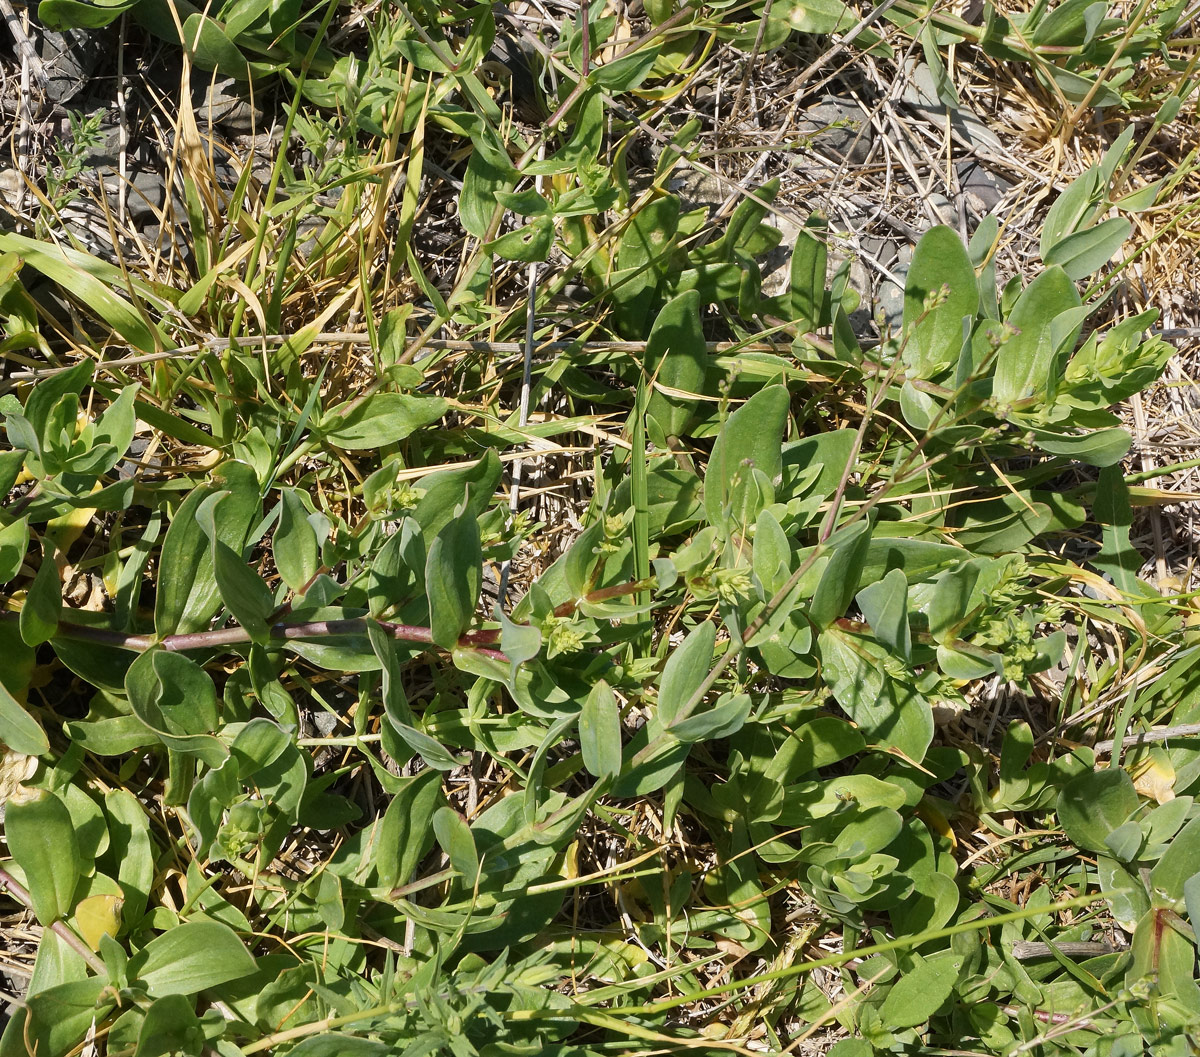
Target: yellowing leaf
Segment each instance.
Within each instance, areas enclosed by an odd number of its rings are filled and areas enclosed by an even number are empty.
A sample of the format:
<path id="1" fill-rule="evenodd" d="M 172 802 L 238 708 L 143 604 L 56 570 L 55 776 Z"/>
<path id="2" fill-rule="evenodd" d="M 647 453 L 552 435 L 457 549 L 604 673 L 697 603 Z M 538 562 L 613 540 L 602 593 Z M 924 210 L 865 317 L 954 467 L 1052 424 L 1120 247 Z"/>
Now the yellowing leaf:
<path id="1" fill-rule="evenodd" d="M 101 937 L 105 934 L 115 937 L 120 930 L 124 900 L 121 896 L 112 894 L 97 894 L 84 899 L 78 904 L 75 914 L 77 930 L 83 939 L 93 951 L 98 951 Z"/>
<path id="2" fill-rule="evenodd" d="M 1135 790 L 1141 795 L 1152 799 L 1161 804 L 1174 799 L 1175 770 L 1168 756 L 1160 748 L 1152 751 L 1137 767 L 1132 775 Z"/>

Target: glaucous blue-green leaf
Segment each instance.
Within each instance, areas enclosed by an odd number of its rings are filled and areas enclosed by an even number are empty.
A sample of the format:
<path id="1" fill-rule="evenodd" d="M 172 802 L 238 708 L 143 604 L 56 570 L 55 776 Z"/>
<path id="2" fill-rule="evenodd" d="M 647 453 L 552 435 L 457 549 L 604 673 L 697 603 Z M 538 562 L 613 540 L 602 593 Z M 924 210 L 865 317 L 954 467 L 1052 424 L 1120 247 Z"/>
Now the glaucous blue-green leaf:
<path id="1" fill-rule="evenodd" d="M 53 638 L 57 632 L 62 606 L 61 583 L 52 545 L 44 542 L 42 548 L 42 558 L 33 580 L 28 589 L 19 614 L 19 627 L 22 639 L 28 646 L 36 646 Z"/>
<path id="2" fill-rule="evenodd" d="M 452 867 L 462 875 L 463 882 L 468 886 L 473 886 L 478 878 L 480 865 L 474 837 L 465 819 L 450 807 L 441 807 L 434 813 L 432 823 L 433 831 L 438 843 L 449 859 Z"/>
<path id="3" fill-rule="evenodd" d="M 422 528 L 427 539 L 431 540 L 455 515 L 455 509 L 465 502 L 466 506 L 464 513 L 477 518 L 486 508 L 497 488 L 502 474 L 502 465 L 495 451 L 489 448 L 475 464 L 461 470 L 442 470 L 426 475 L 419 480 L 418 487 L 423 493 L 412 515 Z"/>
<path id="4" fill-rule="evenodd" d="M 823 663 L 822 675 L 837 701 L 871 742 L 883 747 L 896 749 L 914 761 L 922 760 L 934 734 L 931 705 L 912 687 L 895 680 L 885 671 L 886 650 L 883 646 L 863 637 L 846 633 L 835 626 L 824 630 L 819 639 L 820 656 Z"/>
<path id="5" fill-rule="evenodd" d="M 823 213 L 813 212 L 806 220 L 793 246 L 790 268 L 789 299 L 790 316 L 795 320 L 797 332 L 803 335 L 829 323 L 829 295 L 826 286 L 828 263 L 828 222 Z"/>
<path id="6" fill-rule="evenodd" d="M 980 301 L 976 276 L 965 246 L 957 233 L 947 226 L 938 226 L 929 230 L 918 243 L 906 278 L 903 320 L 905 338 L 904 359 L 914 377 L 928 379 L 957 362 L 964 340 L 963 318 L 974 319 Z"/>
<path id="7" fill-rule="evenodd" d="M 672 651 L 664 667 L 660 682 L 657 715 L 659 723 L 665 728 L 669 728 L 681 718 L 686 718 L 685 708 L 704 681 L 713 663 L 713 651 L 716 635 L 716 625 L 710 621 L 705 621 L 694 628 L 680 645 Z"/>
<path id="8" fill-rule="evenodd" d="M 231 461 L 221 465 L 213 474 L 213 486 L 202 486 L 192 491 L 180 505 L 170 523 L 161 552 L 155 602 L 155 629 L 159 636 L 204 630 L 220 605 L 220 594 L 216 579 L 209 536 L 195 518 L 204 502 L 221 490 L 228 491 L 228 497 L 214 512 L 213 523 L 217 537 L 235 553 L 240 554 L 248 532 L 262 515 L 257 478 L 251 467 L 241 462 Z"/>
<path id="9" fill-rule="evenodd" d="M 1098 271 L 1107 264 L 1120 249 L 1131 233 L 1132 223 L 1123 217 L 1112 217 L 1092 227 L 1072 233 L 1055 244 L 1045 255 L 1044 262 L 1047 266 L 1057 265 L 1062 267 L 1068 277 L 1074 280 L 1084 279 Z"/>
<path id="10" fill-rule="evenodd" d="M 1029 431 L 1038 447 L 1054 455 L 1063 455 L 1086 464 L 1103 468 L 1117 464 L 1127 453 L 1132 444 L 1132 438 L 1128 431 L 1120 427 L 1094 430 L 1079 434 L 1062 432 L 1030 427 Z"/>
<path id="11" fill-rule="evenodd" d="M 1108 853 L 1106 838 L 1138 808 L 1139 799 L 1130 777 L 1122 768 L 1109 768 L 1085 773 L 1071 780 L 1059 793 L 1056 810 L 1063 830 L 1074 844 L 1087 850 Z"/>
<path id="12" fill-rule="evenodd" d="M 646 347 L 645 362 L 654 386 L 647 404 L 647 414 L 653 417 L 668 437 L 682 437 L 695 414 L 699 397 L 704 394 L 709 357 L 701 324 L 699 295 L 691 290 L 667 302 L 659 312 L 652 324 Z"/>
<path id="13" fill-rule="evenodd" d="M 45 734 L 37 722 L 21 703 L 17 701 L 4 684 L 0 681 L 0 742 L 14 752 L 32 756 L 39 756 L 49 751 L 49 744 Z"/>
<path id="14" fill-rule="evenodd" d="M 914 965 L 902 974 L 888 992 L 880 1009 L 881 1020 L 890 1028 L 914 1027 L 926 1022 L 952 994 L 962 965 L 963 957 L 947 951 L 924 958 L 914 953 L 909 955 Z"/>
<path id="15" fill-rule="evenodd" d="M 109 835 L 109 846 L 104 862 L 116 864 L 115 875 L 125 899 L 124 916 L 130 922 L 139 922 L 145 911 L 155 875 L 156 850 L 150 833 L 149 822 L 144 808 L 134 795 L 125 788 L 110 789 L 105 795 L 104 805 Z"/>
<path id="16" fill-rule="evenodd" d="M 496 191 L 509 191 L 515 182 L 515 173 L 510 163 L 506 166 L 503 161 L 488 151 L 474 150 L 470 154 L 459 200 L 459 218 L 468 233 L 478 238 L 484 237 L 498 208 L 498 204 L 494 196 Z"/>
<path id="17" fill-rule="evenodd" d="M 73 908 L 76 888 L 84 870 L 75 823 L 67 806 L 61 798 L 51 791 L 38 788 L 10 797 L 6 805 L 5 833 L 9 851 L 24 872 L 33 911 L 42 925 L 47 926 L 68 916 Z"/>
<path id="18" fill-rule="evenodd" d="M 153 938 L 129 963 L 130 978 L 140 980 L 151 995 L 181 994 L 190 995 L 248 975 L 255 971 L 256 963 L 246 947 L 229 926 L 214 920 L 183 922 Z"/>
<path id="19" fill-rule="evenodd" d="M 587 526 L 575 540 L 563 558 L 563 573 L 568 587 L 576 599 L 583 598 L 592 587 L 592 577 L 600 558 L 598 548 L 604 539 L 604 519 L 597 519 Z"/>
<path id="20" fill-rule="evenodd" d="M 1179 904 L 1185 899 L 1185 883 L 1200 872 L 1200 818 L 1194 818 L 1176 834 L 1150 873 L 1149 881 L 1152 895 Z"/>
<path id="21" fill-rule="evenodd" d="M 380 448 L 406 438 L 416 430 L 440 420 L 446 412 L 448 406 L 442 397 L 393 393 L 375 393 L 353 406 L 344 405 L 324 414 L 319 431 L 323 440 L 344 450 L 370 450 Z"/>
<path id="22" fill-rule="evenodd" d="M 275 607 L 272 593 L 258 574 L 241 558 L 240 549 L 235 550 L 222 539 L 220 524 L 224 516 L 221 508 L 231 501 L 231 494 L 226 492 L 207 497 L 197 510 L 195 518 L 209 538 L 213 572 L 221 600 L 236 622 L 246 630 L 256 643 L 265 643 L 270 633 L 268 619 Z"/>
<path id="23" fill-rule="evenodd" d="M 275 565 L 284 581 L 293 591 L 301 591 L 316 574 L 320 566 L 319 543 L 314 529 L 308 520 L 308 511 L 297 491 L 291 488 L 284 488 L 281 493 L 279 523 L 272 540 L 272 555 Z"/>
<path id="24" fill-rule="evenodd" d="M 835 532 L 828 541 L 830 556 L 809 606 L 809 618 L 818 629 L 826 628 L 845 613 L 858 588 L 864 559 L 870 542 L 871 524 L 864 520 Z"/>
<path id="25" fill-rule="evenodd" d="M 1046 392 L 1057 350 L 1053 325 L 1057 317 L 1080 306 L 1080 297 L 1073 283 L 1061 267 L 1056 266 L 1048 268 L 1035 278 L 1019 295 L 1006 322 L 1016 331 L 1002 344 L 997 355 L 992 394 L 998 404 L 1003 405 Z"/>
<path id="26" fill-rule="evenodd" d="M 611 688 L 607 682 L 600 680 L 593 688 L 585 701 L 578 720 L 580 745 L 585 767 L 597 779 L 614 778 L 620 773 L 622 759 L 621 728 L 619 707 Z"/>
<path id="27" fill-rule="evenodd" d="M 738 732 L 744 726 L 753 705 L 748 694 L 724 694 L 711 708 L 696 712 L 685 718 L 673 723 L 667 730 L 682 743 L 692 744 L 702 741 L 726 738 Z"/>
<path id="28" fill-rule="evenodd" d="M 752 471 L 758 471 L 770 484 L 779 482 L 782 468 L 782 437 L 789 405 L 789 395 L 785 386 L 775 385 L 759 390 L 727 418 L 714 445 L 705 474 L 705 508 L 710 524 L 729 530 L 742 531 L 755 520 L 763 505 Z"/>
<path id="29" fill-rule="evenodd" d="M 426 589 L 429 601 L 432 636 L 434 643 L 446 649 L 453 649 L 473 618 L 482 580 L 482 555 L 478 521 L 473 517 L 464 514 L 449 522 L 439 533 L 429 548 L 425 571 Z"/>
<path id="30" fill-rule="evenodd" d="M 508 260 L 528 263 L 546 261 L 553 245 L 555 230 L 554 219 L 549 216 L 539 216 L 532 219 L 520 228 L 507 232 L 485 245 L 486 252 Z"/>
<path id="31" fill-rule="evenodd" d="M 376 872 L 376 881 L 380 886 L 392 887 L 409 883 L 420 863 L 434 843 L 433 817 L 443 802 L 440 773 L 434 769 L 427 769 L 414 776 L 401 778 L 380 826 L 378 848 L 371 853 Z"/>
<path id="32" fill-rule="evenodd" d="M 126 673 L 125 690 L 132 710 L 169 748 L 198 756 L 211 766 L 220 766 L 228 754 L 228 748 L 212 734 L 219 724 L 215 686 L 207 672 L 187 656 L 157 647 L 141 654 Z"/>
<path id="33" fill-rule="evenodd" d="M 882 579 L 869 584 L 861 589 L 856 596 L 857 603 L 876 638 L 893 652 L 907 660 L 911 655 L 911 632 L 908 615 L 908 583 L 903 571 L 893 568 Z"/>

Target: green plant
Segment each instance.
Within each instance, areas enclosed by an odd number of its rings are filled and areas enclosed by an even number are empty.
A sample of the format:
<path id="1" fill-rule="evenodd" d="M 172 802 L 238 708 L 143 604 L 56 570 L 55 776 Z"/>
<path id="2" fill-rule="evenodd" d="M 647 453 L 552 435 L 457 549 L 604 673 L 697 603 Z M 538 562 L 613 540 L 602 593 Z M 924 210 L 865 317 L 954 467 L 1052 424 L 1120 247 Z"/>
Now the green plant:
<path id="1" fill-rule="evenodd" d="M 78 198 L 80 191 L 77 180 L 85 170 L 85 163 L 90 152 L 101 142 L 103 135 L 101 127 L 102 111 L 98 110 L 89 115 L 72 111 L 68 115 L 70 131 L 69 140 L 54 147 L 56 165 L 47 168 L 45 176 L 46 195 L 49 200 L 51 214 L 55 215 L 68 206 Z"/>
<path id="2" fill-rule="evenodd" d="M 955 1046 L 993 1053 L 1186 1052 L 1196 1010 L 1191 861 L 1200 762 L 1184 742 L 1099 770 L 1088 715 L 1111 704 L 1116 733 L 1190 719 L 1196 635 L 1190 598 L 1166 599 L 1139 582 L 1130 505 L 1170 499 L 1120 471 L 1131 438 L 1110 408 L 1156 380 L 1170 352 L 1149 313 L 1110 323 L 1102 316 L 1109 263 L 1129 232 L 1121 174 L 1139 151 L 1128 134 L 1057 201 L 1042 237 L 1042 267 L 997 289 L 993 219 L 965 245 L 944 226 L 924 234 L 908 272 L 901 329 L 866 348 L 850 328 L 849 265 L 830 271 L 826 219 L 807 218 L 783 293 L 764 298 L 758 262 L 780 237 L 766 222 L 778 185 L 756 188 L 719 228 L 666 188 L 695 145 L 696 126 L 675 128 L 651 178 L 635 192 L 617 105 L 681 82 L 709 13 L 652 9 L 657 35 L 628 44 L 611 18 L 564 24 L 546 62 L 561 78 L 547 125 L 532 135 L 513 126 L 476 74 L 494 28 L 490 10 L 380 14 L 365 56 L 320 60 L 323 36 L 308 39 L 287 114 L 317 162 L 296 173 L 281 155 L 260 195 L 245 174 L 230 193 L 193 152 L 181 173 L 193 254 L 154 280 L 34 238 L 2 234 L 6 351 L 36 350 L 38 358 L 0 400 L 9 448 L 0 454 L 0 583 L 6 584 L 0 732 L 12 776 L 1 883 L 44 927 L 27 1003 L 0 1040 L 0 1054 L 71 1052 L 95 1026 L 109 1053 L 606 1053 L 638 1047 L 728 1052 L 754 1030 L 777 1053 L 816 1029 L 839 1025 L 838 1057 Z M 591 488 L 571 535 L 510 506 L 505 465 L 532 456 L 576 459 Z M 439 135 L 462 151 L 453 270 L 421 256 L 422 178 Z M 1057 740 L 1042 745 L 1026 722 L 1007 723 L 996 757 L 951 726 L 1001 687 L 1056 708 Z M 558 342 L 525 373 L 496 351 L 525 327 L 509 296 L 526 264 L 549 266 L 534 297 L 533 336 Z M 50 332 L 21 283 L 34 270 L 60 287 L 82 325 Z M 1062 949 L 1115 924 L 1134 930 L 1134 946 L 1075 963 Z M 591 301 L 576 334 L 552 337 L 554 299 L 580 279 Z M 818 967 L 840 969 L 844 994 L 833 1000 L 813 982 Z M 487 590 L 502 562 L 517 569 L 510 598 Z M 555 414 L 522 416 L 526 406 L 553 391 Z M 1036 964 L 1017 956 L 1036 941 L 1048 946 Z"/>

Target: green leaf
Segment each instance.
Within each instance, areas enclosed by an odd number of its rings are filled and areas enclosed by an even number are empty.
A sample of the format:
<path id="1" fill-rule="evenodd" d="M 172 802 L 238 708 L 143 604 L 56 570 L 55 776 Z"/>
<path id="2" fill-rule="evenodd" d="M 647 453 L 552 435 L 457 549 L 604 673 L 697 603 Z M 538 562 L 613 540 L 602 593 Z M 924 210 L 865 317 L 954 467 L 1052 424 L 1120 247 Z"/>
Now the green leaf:
<path id="1" fill-rule="evenodd" d="M 208 70 L 214 70 L 222 75 L 244 81 L 251 79 L 250 66 L 241 51 L 225 32 L 224 26 L 206 13 L 195 13 L 188 16 L 183 26 L 181 38 L 185 48 L 190 52 L 197 68 Z"/>
<path id="2" fill-rule="evenodd" d="M 472 888 L 477 880 L 479 872 L 479 860 L 473 835 L 469 826 L 459 813 L 448 807 L 441 807 L 434 813 L 432 823 L 434 834 L 439 845 L 447 855 L 453 868 L 461 874 L 465 885 Z"/>
<path id="3" fill-rule="evenodd" d="M 156 647 L 140 655 L 127 672 L 125 688 L 132 710 L 167 746 L 179 752 L 195 754 L 211 766 L 219 767 L 229 753 L 224 744 L 211 734 L 219 725 L 215 686 L 205 670 L 186 656 Z"/>
<path id="4" fill-rule="evenodd" d="M 601 559 L 598 548 L 604 539 L 604 522 L 602 518 L 598 518 L 585 528 L 572 544 L 563 559 L 563 571 L 567 586 L 576 599 L 582 599 L 593 586 L 592 580 L 594 572 Z"/>
<path id="5" fill-rule="evenodd" d="M 1101 191 L 1101 179 L 1098 166 L 1092 166 L 1073 181 L 1058 197 L 1049 209 L 1041 231 L 1039 251 L 1044 261 L 1061 241 L 1081 229 L 1095 209 L 1097 199 Z"/>
<path id="6" fill-rule="evenodd" d="M 65 1054 L 74 1052 L 91 1027 L 106 1016 L 113 1003 L 113 998 L 100 999 L 107 982 L 103 974 L 62 983 L 30 994 L 28 998 L 28 1021 L 22 1024 L 15 1018 L 4 1036 L 6 1042 L 11 1034 L 19 1041 L 4 1057 L 24 1057 L 29 1053 Z"/>
<path id="7" fill-rule="evenodd" d="M 194 1002 L 180 994 L 169 994 L 152 1002 L 146 1011 L 133 1057 L 166 1057 L 171 1054 L 195 1052 L 204 1045 L 204 1034 L 194 1008 Z"/>
<path id="8" fill-rule="evenodd" d="M 1175 835 L 1150 873 L 1149 886 L 1152 892 L 1177 904 L 1184 902 L 1186 883 L 1200 872 L 1200 818 L 1194 818 Z"/>
<path id="9" fill-rule="evenodd" d="M 1071 280 L 1081 280 L 1097 272 L 1109 262 L 1128 238 L 1132 229 L 1130 221 L 1121 217 L 1112 217 L 1092 227 L 1070 234 L 1053 245 L 1043 258 L 1047 266 L 1060 265 Z"/>
<path id="10" fill-rule="evenodd" d="M 388 1057 L 394 1052 L 394 1048 L 388 1044 L 359 1036 L 347 1035 L 343 1030 L 332 1033 L 308 1036 L 296 1046 L 288 1051 L 292 1057 Z"/>
<path id="11" fill-rule="evenodd" d="M 1143 561 L 1142 555 L 1132 543 L 1130 533 L 1133 518 L 1128 487 L 1125 482 L 1120 466 L 1114 465 L 1102 469 L 1098 477 L 1093 516 L 1101 527 L 1102 545 L 1100 553 L 1092 557 L 1090 564 L 1098 571 L 1110 575 L 1117 589 L 1130 594 L 1138 593 L 1138 574 Z"/>
<path id="12" fill-rule="evenodd" d="M 1078 291 L 1062 268 L 1055 266 L 1046 269 L 1020 294 L 1007 321 L 1018 332 L 1005 341 L 998 352 L 992 394 L 998 405 L 1010 404 L 1031 395 L 1043 395 L 1046 391 L 1057 350 L 1052 327 L 1057 316 L 1081 305 Z"/>
<path id="13" fill-rule="evenodd" d="M 124 0 L 120 3 L 101 6 L 81 0 L 44 0 L 44 7 L 39 3 L 38 16 L 39 20 L 47 29 L 59 31 L 70 29 L 98 29 L 109 25 L 124 13 L 137 5 L 138 0 Z"/>
<path id="14" fill-rule="evenodd" d="M 49 744 L 45 734 L 37 722 L 15 698 L 3 683 L 0 683 L 0 743 L 15 752 L 31 756 L 39 756 L 49 752 Z"/>
<path id="15" fill-rule="evenodd" d="M 247 534 L 261 516 L 258 482 L 253 470 L 244 463 L 231 461 L 224 464 L 214 473 L 214 486 L 203 486 L 190 492 L 173 517 L 164 540 L 158 567 L 159 573 L 155 604 L 155 630 L 160 637 L 204 630 L 221 604 L 209 537 L 195 518 L 203 503 L 223 487 L 228 490 L 229 498 L 221 504 L 214 521 L 217 537 L 234 552 L 240 554 Z"/>
<path id="16" fill-rule="evenodd" d="M 753 542 L 752 567 L 766 597 L 771 598 L 783 587 L 791 573 L 792 552 L 790 543 L 779 522 L 770 509 L 763 509 L 757 518 Z"/>
<path id="17" fill-rule="evenodd" d="M 0 584 L 7 583 L 17 576 L 23 563 L 28 547 L 29 539 L 28 518 L 23 516 L 0 530 Z"/>
<path id="18" fill-rule="evenodd" d="M 478 462 L 462 470 L 443 470 L 426 475 L 419 480 L 418 487 L 424 492 L 411 516 L 421 525 L 427 540 L 432 540 L 455 515 L 455 509 L 465 502 L 464 515 L 476 518 L 485 510 L 497 488 L 502 474 L 502 465 L 495 451 L 489 448 Z"/>
<path id="19" fill-rule="evenodd" d="M 434 643 L 448 650 L 453 649 L 473 618 L 482 583 L 482 554 L 478 520 L 469 516 L 460 516 L 448 523 L 439 533 L 430 547 L 426 562 L 425 577 L 430 609 L 430 621 Z"/>
<path id="20" fill-rule="evenodd" d="M 885 671 L 886 654 L 882 646 L 862 637 L 845 633 L 835 626 L 822 631 L 819 640 L 820 657 L 823 663 L 823 677 L 838 702 L 871 742 L 886 748 L 898 749 L 912 760 L 921 761 L 934 735 L 931 705 L 911 687 L 892 679 Z"/>
<path id="21" fill-rule="evenodd" d="M 658 314 L 651 328 L 646 347 L 645 362 L 655 384 L 647 405 L 647 414 L 655 419 L 667 437 L 682 437 L 696 412 L 697 396 L 704 394 L 709 359 L 701 324 L 699 295 L 693 291 L 679 295 L 667 303 Z"/>
<path id="22" fill-rule="evenodd" d="M 19 626 L 22 639 L 28 646 L 36 646 L 53 638 L 57 632 L 62 607 L 61 584 L 54 556 L 53 546 L 44 541 L 42 545 L 42 560 L 27 593 L 19 615 Z"/>
<path id="23" fill-rule="evenodd" d="M 5 831 L 10 853 L 24 871 L 34 913 L 42 925 L 47 926 L 69 915 L 74 905 L 74 895 L 84 868 L 74 821 L 66 804 L 54 793 L 44 789 L 29 789 L 26 794 L 14 796 L 6 804 Z"/>
<path id="24" fill-rule="evenodd" d="M 308 512 L 297 490 L 285 487 L 281 494 L 279 524 L 272 539 L 272 554 L 275 565 L 284 581 L 294 591 L 300 592 L 316 574 L 320 566 L 319 542 L 315 531 L 307 519 Z"/>
<path id="25" fill-rule="evenodd" d="M 128 921 L 139 922 L 145 912 L 155 876 L 155 862 L 156 854 L 145 809 L 133 794 L 125 788 L 111 789 L 106 793 L 104 803 L 110 839 L 106 860 L 118 864 L 115 873 L 125 898 L 124 916 Z"/>
<path id="26" fill-rule="evenodd" d="M 94 425 L 94 443 L 107 443 L 115 449 L 115 454 L 109 464 L 103 467 L 103 472 L 107 472 L 125 455 L 132 441 L 136 426 L 135 399 L 140 389 L 140 385 L 135 383 L 123 388 L 117 398 L 106 409 Z"/>
<path id="27" fill-rule="evenodd" d="M 1108 853 L 1106 838 L 1132 815 L 1139 805 L 1139 799 L 1131 779 L 1123 769 L 1110 768 L 1103 770 L 1084 773 L 1070 781 L 1059 793 L 1056 808 L 1060 823 L 1069 839 L 1078 846 L 1090 851 Z"/>
<path id="28" fill-rule="evenodd" d="M 786 387 L 778 385 L 760 389 L 726 420 L 714 445 L 705 474 L 705 507 L 709 523 L 725 530 L 744 531 L 746 526 L 754 523 L 762 506 L 751 471 L 756 469 L 768 482 L 779 482 L 782 470 L 782 434 L 786 422 L 790 398 Z"/>
<path id="29" fill-rule="evenodd" d="M 411 751 L 419 754 L 429 767 L 445 771 L 451 770 L 464 765 L 464 759 L 455 756 L 435 739 L 416 727 L 416 719 L 409 706 L 402 684 L 402 668 L 398 657 L 396 643 L 377 625 L 371 622 L 368 626 L 368 634 L 372 647 L 382 666 L 383 678 L 382 692 L 386 716 L 390 725 Z"/>
<path id="30" fill-rule="evenodd" d="M 415 776 L 402 778 L 380 824 L 378 846 L 370 851 L 370 858 L 375 867 L 377 882 L 382 887 L 393 887 L 411 882 L 418 867 L 434 843 L 433 821 L 435 813 L 444 802 L 441 791 L 441 777 L 436 770 L 428 769 Z"/>
<path id="31" fill-rule="evenodd" d="M 592 75 L 595 84 L 608 91 L 616 93 L 629 91 L 641 84 L 650 73 L 661 49 L 661 45 L 639 47 L 632 53 L 595 67 Z"/>
<path id="32" fill-rule="evenodd" d="M 1038 447 L 1051 454 L 1063 455 L 1084 463 L 1102 468 L 1115 465 L 1125 456 L 1132 444 L 1132 438 L 1127 430 L 1117 427 L 1095 430 L 1081 434 L 1071 434 L 1030 427 L 1029 431 Z"/>
<path id="33" fill-rule="evenodd" d="M 672 724 L 668 732 L 682 743 L 688 745 L 703 741 L 728 738 L 740 731 L 750 714 L 752 702 L 748 694 L 725 694 L 709 709 L 695 713 Z"/>
<path id="34" fill-rule="evenodd" d="M 791 317 L 795 320 L 798 333 L 805 334 L 828 324 L 830 320 L 829 296 L 826 287 L 828 268 L 828 222 L 823 213 L 813 212 L 806 220 L 803 228 L 798 234 L 792 251 L 789 291 Z"/>
<path id="35" fill-rule="evenodd" d="M 615 778 L 620 772 L 622 761 L 621 728 L 619 707 L 611 688 L 607 682 L 600 680 L 592 689 L 584 703 L 578 720 L 581 752 L 588 772 L 598 779 Z"/>
<path id="36" fill-rule="evenodd" d="M 672 652 L 665 665 L 660 681 L 657 715 L 659 723 L 665 728 L 669 728 L 678 720 L 686 717 L 685 707 L 703 683 L 713 663 L 713 651 L 716 635 L 716 625 L 710 621 L 705 621 L 694 628 L 680 645 Z"/>
<path id="37" fill-rule="evenodd" d="M 459 217 L 466 231 L 477 238 L 483 238 L 487 233 L 492 220 L 499 207 L 495 197 L 496 191 L 510 191 L 515 183 L 515 171 L 507 160 L 491 152 L 475 149 L 469 156 L 462 190 L 459 196 Z"/>
<path id="38" fill-rule="evenodd" d="M 372 450 L 403 440 L 416 430 L 439 420 L 445 415 L 448 405 L 442 397 L 386 393 L 370 395 L 352 408 L 347 403 L 325 414 L 318 432 L 324 441 L 346 450 Z"/>
<path id="39" fill-rule="evenodd" d="M 485 252 L 510 260 L 522 262 L 541 262 L 546 260 L 553 245 L 555 230 L 554 218 L 550 216 L 540 216 L 532 219 L 528 224 L 500 236 L 485 245 Z"/>
<path id="40" fill-rule="evenodd" d="M 924 958 L 914 953 L 909 956 L 915 964 L 910 970 L 904 973 L 888 992 L 879 1011 L 882 1022 L 887 1028 L 904 1028 L 915 1027 L 928 1021 L 953 992 L 963 961 L 962 956 L 945 953 Z"/>
<path id="41" fill-rule="evenodd" d="M 496 614 L 501 627 L 500 649 L 512 662 L 515 670 L 519 665 L 536 657 L 540 651 L 542 644 L 542 632 L 537 626 L 514 623 L 497 605 Z"/>
<path id="42" fill-rule="evenodd" d="M 233 617 L 251 636 L 256 643 L 263 644 L 269 639 L 270 630 L 268 620 L 275 607 L 272 593 L 258 574 L 242 560 L 241 556 L 222 540 L 220 523 L 226 519 L 220 509 L 232 500 L 229 493 L 218 493 L 207 498 L 196 512 L 196 519 L 209 538 L 214 577 L 222 601 Z"/>
<path id="43" fill-rule="evenodd" d="M 876 638 L 893 652 L 907 660 L 911 658 L 911 631 L 908 616 L 908 586 L 906 577 L 900 569 L 891 569 L 884 578 L 863 588 L 856 596 L 857 603 Z"/>
<path id="44" fill-rule="evenodd" d="M 142 981 L 150 995 L 158 996 L 171 994 L 192 995 L 253 973 L 256 968 L 255 960 L 230 927 L 214 920 L 181 923 L 151 940 L 140 953 L 131 958 L 129 964 L 129 977 Z"/>
<path id="45" fill-rule="evenodd" d="M 177 347 L 166 335 L 152 330 L 141 313 L 127 301 L 113 292 L 107 282 L 119 283 L 128 282 L 128 277 L 109 264 L 81 251 L 15 234 L 0 234 L 0 252 L 16 252 L 30 266 L 58 284 L 88 309 L 91 318 L 102 321 L 141 352 L 152 354 Z"/>
<path id="46" fill-rule="evenodd" d="M 932 378 L 957 361 L 964 342 L 964 318 L 974 319 L 979 305 L 979 293 L 975 272 L 966 249 L 957 233 L 945 225 L 929 229 L 916 247 L 905 285 L 903 323 L 906 342 L 903 358 L 917 378 Z M 931 298 L 939 302 L 925 314 Z"/>
<path id="47" fill-rule="evenodd" d="M 809 617 L 818 629 L 824 629 L 844 615 L 858 588 L 861 572 L 871 537 L 871 524 L 864 520 L 833 533 L 828 542 L 831 553 L 809 607 Z"/>

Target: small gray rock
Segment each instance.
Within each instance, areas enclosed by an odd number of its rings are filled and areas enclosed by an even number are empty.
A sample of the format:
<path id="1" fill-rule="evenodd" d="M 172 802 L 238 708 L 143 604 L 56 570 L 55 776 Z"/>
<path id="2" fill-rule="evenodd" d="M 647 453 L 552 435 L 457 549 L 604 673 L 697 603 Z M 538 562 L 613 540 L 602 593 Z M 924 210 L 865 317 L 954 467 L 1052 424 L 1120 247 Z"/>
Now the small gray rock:
<path id="1" fill-rule="evenodd" d="M 264 123 L 263 111 L 260 107 L 252 105 L 246 95 L 247 85 L 229 77 L 213 81 L 212 75 L 198 70 L 193 76 L 192 89 L 192 103 L 197 121 L 203 128 L 217 125 L 236 134 L 247 134 L 256 129 L 261 131 Z"/>
<path id="2" fill-rule="evenodd" d="M 967 198 L 967 204 L 972 211 L 981 216 L 994 211 L 1013 186 L 1010 182 L 990 172 L 978 160 L 970 159 L 957 164 L 956 169 L 961 191 Z"/>
<path id="3" fill-rule="evenodd" d="M 804 112 L 797 122 L 797 130 L 802 136 L 811 140 L 813 148 L 822 154 L 857 165 L 863 164 L 869 156 L 873 140 L 872 128 L 855 101 L 826 96 L 818 103 Z M 796 162 L 803 165 L 803 157 Z"/>
<path id="4" fill-rule="evenodd" d="M 61 106 L 72 100 L 86 88 L 104 53 L 110 47 L 109 34 L 101 30 L 69 29 L 64 32 L 42 31 L 39 51 L 47 77 L 45 92 L 48 100 Z"/>

